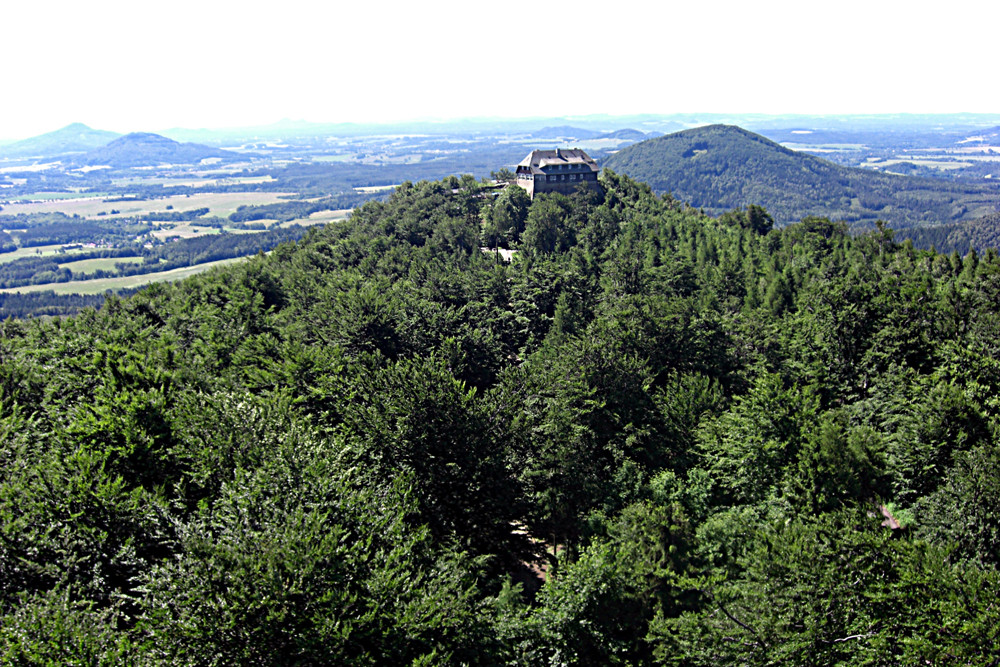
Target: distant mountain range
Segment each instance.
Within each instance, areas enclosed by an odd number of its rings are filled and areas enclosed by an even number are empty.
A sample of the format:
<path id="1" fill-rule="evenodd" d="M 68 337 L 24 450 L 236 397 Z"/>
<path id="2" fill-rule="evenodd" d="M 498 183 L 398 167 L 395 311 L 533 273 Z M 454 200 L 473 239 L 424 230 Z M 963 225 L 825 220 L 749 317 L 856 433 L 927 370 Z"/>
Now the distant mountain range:
<path id="1" fill-rule="evenodd" d="M 570 126 L 557 126 L 555 127 L 546 127 L 531 132 L 531 137 L 538 139 L 558 139 L 568 137 L 579 139 L 590 139 L 598 136 L 602 133 L 599 131 Z"/>
<path id="2" fill-rule="evenodd" d="M 107 165 L 113 168 L 125 168 L 163 164 L 193 164 L 207 158 L 244 159 L 240 154 L 194 143 L 182 143 L 157 134 L 149 133 L 134 133 L 123 135 L 113 132 L 93 129 L 81 123 L 74 123 L 55 131 L 6 145 L 0 146 L 0 157 L 11 158 L 38 158 L 57 159 L 70 166 L 90 166 Z"/>
<path id="3" fill-rule="evenodd" d="M 615 153 L 604 161 L 603 166 L 649 184 L 656 192 L 673 194 L 676 198 L 714 214 L 753 204 L 764 206 L 779 224 L 791 223 L 808 216 L 821 216 L 863 225 L 882 219 L 896 228 L 970 220 L 993 213 L 1000 208 L 1000 185 L 960 183 L 890 174 L 841 166 L 808 154 L 791 150 L 761 136 L 735 126 L 715 125 L 691 129 L 636 143 Z"/>
<path id="4" fill-rule="evenodd" d="M 629 141 L 640 141 L 661 135 L 663 133 L 655 132 L 648 133 L 629 128 L 608 132 L 604 132 L 571 126 L 557 126 L 553 127 L 547 127 L 531 132 L 531 137 L 538 139 L 563 139 L 567 138 L 580 140 L 603 139 L 615 139 Z"/>
<path id="5" fill-rule="evenodd" d="M 55 157 L 72 153 L 82 153 L 105 145 L 121 136 L 119 133 L 93 129 L 81 123 L 74 123 L 58 130 L 20 141 L 0 146 L 0 157 Z"/>
<path id="6" fill-rule="evenodd" d="M 120 137 L 103 146 L 91 150 L 70 159 L 73 164 L 84 166 L 92 166 L 107 165 L 113 168 L 126 168 L 162 164 L 192 164 L 208 158 L 237 159 L 245 159 L 240 154 L 195 143 L 183 143 L 152 133 L 132 133 Z"/>

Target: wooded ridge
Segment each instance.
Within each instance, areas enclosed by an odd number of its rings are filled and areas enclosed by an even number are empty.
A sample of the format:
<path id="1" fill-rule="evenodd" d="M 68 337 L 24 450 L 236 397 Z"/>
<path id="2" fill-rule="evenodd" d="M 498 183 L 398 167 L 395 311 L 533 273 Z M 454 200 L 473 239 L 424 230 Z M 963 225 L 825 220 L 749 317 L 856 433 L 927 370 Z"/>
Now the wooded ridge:
<path id="1" fill-rule="evenodd" d="M 927 177 L 905 176 L 839 165 L 809 154 L 793 151 L 756 134 L 735 126 L 713 125 L 678 132 L 630 145 L 606 159 L 602 165 L 649 184 L 657 193 L 666 193 L 715 215 L 735 208 L 756 205 L 764 206 L 779 224 L 788 224 L 817 215 L 869 229 L 880 219 L 896 229 L 971 220 L 996 212 L 1000 206 L 1000 186 L 989 182 L 959 182 Z"/>

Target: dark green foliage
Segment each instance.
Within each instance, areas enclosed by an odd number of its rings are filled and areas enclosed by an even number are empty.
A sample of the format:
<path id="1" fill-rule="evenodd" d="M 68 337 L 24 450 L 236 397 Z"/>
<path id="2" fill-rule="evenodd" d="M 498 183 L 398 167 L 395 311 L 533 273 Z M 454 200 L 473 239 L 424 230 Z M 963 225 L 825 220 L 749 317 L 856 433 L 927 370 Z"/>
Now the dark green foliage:
<path id="1" fill-rule="evenodd" d="M 553 193 L 539 196 L 537 202 L 532 205 L 526 221 L 523 233 L 525 249 L 541 254 L 566 251 L 576 243 L 576 227 L 570 224 L 568 199 L 562 195 Z"/>
<path id="2" fill-rule="evenodd" d="M 407 662 L 423 657 L 470 659 L 477 636 L 471 605 L 471 586 L 462 557 L 442 554 L 437 562 L 426 544 L 426 530 L 406 523 L 408 502 L 403 480 L 383 490 L 359 490 L 358 482 L 331 467 L 335 454 L 302 440 L 277 444 L 252 472 L 239 469 L 223 484 L 212 507 L 202 506 L 178 535 L 179 556 L 148 571 L 144 583 L 146 615 L 138 631 L 154 645 L 152 657 L 170 664 L 379 664 Z"/>
<path id="3" fill-rule="evenodd" d="M 970 560 L 995 569 L 1000 567 L 1000 522 L 995 508 L 1000 500 L 1000 486 L 996 482 L 1000 473 L 1000 454 L 994 441 L 956 455 L 952 465 L 935 491 L 921 499 L 915 508 L 921 534 L 931 541 L 954 545 L 953 558 Z"/>
<path id="4" fill-rule="evenodd" d="M 169 210 L 167 211 L 144 214 L 138 217 L 145 220 L 165 222 L 172 222 L 193 221 L 208 215 L 210 208 L 197 208 L 184 211 L 177 211 Z M 172 205 L 168 205 L 166 209 L 172 209 Z"/>
<path id="5" fill-rule="evenodd" d="M 646 611 L 637 594 L 633 573 L 627 571 L 616 549 L 612 545 L 596 544 L 589 548 L 558 577 L 542 588 L 535 609 L 518 609 L 519 616 L 500 618 L 501 638 L 511 648 L 510 663 L 523 665 L 578 664 L 631 664 L 648 661 L 649 656 L 643 641 Z"/>
<path id="6" fill-rule="evenodd" d="M 939 255 L 899 242 L 886 226 L 852 237 L 843 224 L 815 216 L 777 230 L 759 205 L 709 218 L 624 176 L 605 171 L 601 191 L 525 198 L 515 187 L 499 194 L 468 177 L 404 184 L 389 198 L 360 207 L 347 222 L 306 231 L 298 242 L 177 284 L 158 284 L 71 317 L 0 324 L 0 661 L 15 664 L 993 664 L 997 650 L 997 432 L 1000 425 L 1000 261 L 996 253 Z M 212 252 L 212 239 L 175 247 L 193 257 Z M 510 263 L 479 249 L 485 243 L 510 246 Z M 306 165 L 297 176 L 321 178 Z"/>
<path id="7" fill-rule="evenodd" d="M 0 619 L 0 662 L 11 665 L 110 665 L 128 663 L 135 647 L 129 637 L 117 628 L 125 619 L 117 608 L 97 608 L 92 604 L 74 599 L 67 590 L 55 589 L 42 594 L 26 595 L 19 599 L 16 611 Z"/>
<path id="8" fill-rule="evenodd" d="M 906 406 L 906 412 L 901 415 L 896 431 L 887 444 L 887 461 L 893 473 L 896 498 L 908 504 L 934 491 L 953 462 L 953 454 L 970 449 L 989 438 L 989 432 L 981 414 L 959 389 L 952 385 L 940 383 L 931 387 L 918 387 L 917 391 L 926 392 L 915 399 L 914 404 Z"/>
<path id="9" fill-rule="evenodd" d="M 659 660 L 681 664 L 842 664 L 887 665 L 904 663 L 963 664 L 992 664 L 997 636 L 996 623 L 1000 616 L 986 591 L 996 584 L 996 573 L 950 566 L 943 552 L 923 544 L 892 540 L 891 534 L 861 510 L 829 514 L 819 519 L 765 526 L 754 538 L 755 547 L 745 558 L 746 573 L 738 580 L 707 586 L 705 611 L 663 622 L 653 629 Z"/>
<path id="10" fill-rule="evenodd" d="M 512 524 L 522 516 L 518 487 L 505 468 L 503 445 L 506 426 L 491 418 L 484 405 L 437 358 L 422 360 L 404 360 L 357 378 L 351 389 L 353 396 L 343 415 L 348 451 L 344 455 L 370 488 L 388 488 L 400 477 L 411 477 L 414 483 L 414 521 L 428 526 L 431 536 L 440 541 L 454 540 L 475 555 L 516 556 L 518 551 Z"/>
<path id="11" fill-rule="evenodd" d="M 16 250 L 17 246 L 13 237 L 5 230 L 0 230 L 0 253 L 10 252 Z"/>
<path id="12" fill-rule="evenodd" d="M 541 590 L 534 608 L 508 604 L 501 608 L 498 624 L 502 639 L 512 648 L 511 663 L 530 665 L 570 664 L 644 664 L 652 661 L 652 651 L 645 635 L 649 622 L 656 617 L 675 614 L 690 601 L 687 593 L 694 582 L 689 575 L 689 550 L 692 537 L 687 519 L 677 508 L 667 508 L 646 504 L 635 504 L 625 509 L 620 518 L 610 529 L 610 538 L 591 545 Z"/>
<path id="13" fill-rule="evenodd" d="M 818 514 L 835 510 L 846 504 L 852 504 L 860 500 L 887 496 L 886 465 L 878 436 L 872 429 L 865 427 L 850 428 L 843 415 L 826 413 L 805 440 L 800 451 L 796 470 L 790 472 L 789 483 L 792 501 L 800 512 L 811 514 Z"/>
<path id="14" fill-rule="evenodd" d="M 736 210 L 726 213 L 719 217 L 720 222 L 726 224 L 735 225 L 761 235 L 766 234 L 774 227 L 774 221 L 763 207 L 755 204 L 751 204 L 744 210 Z"/>
<path id="15" fill-rule="evenodd" d="M 531 201 L 526 192 L 518 186 L 510 186 L 503 190 L 484 215 L 482 238 L 483 244 L 489 247 L 508 247 L 519 242 L 521 234 L 525 231 L 525 225 Z"/>
<path id="16" fill-rule="evenodd" d="M 12 293 L 0 293 L 0 318 L 4 319 L 8 317 L 17 318 L 53 316 L 66 316 L 75 314 L 87 307 L 98 308 L 105 302 L 106 294 L 83 295 L 73 294 L 57 294 L 50 290 L 44 292 Z M 119 290 L 119 296 L 124 296 L 134 293 L 135 289 Z"/>

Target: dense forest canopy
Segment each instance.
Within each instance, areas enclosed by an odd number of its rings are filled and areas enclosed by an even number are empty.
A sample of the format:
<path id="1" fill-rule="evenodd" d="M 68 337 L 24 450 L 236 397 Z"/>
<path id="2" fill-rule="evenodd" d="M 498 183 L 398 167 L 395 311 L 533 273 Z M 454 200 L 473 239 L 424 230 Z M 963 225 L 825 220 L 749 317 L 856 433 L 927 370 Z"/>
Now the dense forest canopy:
<path id="1" fill-rule="evenodd" d="M 364 204 L 347 222 L 316 229 L 265 256 L 173 284 L 160 284 L 68 319 L 5 321 L 0 332 L 0 661 L 14 664 L 904 664 L 996 664 L 999 519 L 1000 261 L 995 252 L 945 255 L 916 250 L 884 227 L 853 237 L 843 224 L 816 217 L 776 230 L 767 211 L 755 206 L 712 218 L 606 169 L 601 191 L 525 199 L 512 189 L 497 197 L 470 178 L 402 184 L 389 200 Z M 515 249 L 510 264 L 480 247 Z"/>

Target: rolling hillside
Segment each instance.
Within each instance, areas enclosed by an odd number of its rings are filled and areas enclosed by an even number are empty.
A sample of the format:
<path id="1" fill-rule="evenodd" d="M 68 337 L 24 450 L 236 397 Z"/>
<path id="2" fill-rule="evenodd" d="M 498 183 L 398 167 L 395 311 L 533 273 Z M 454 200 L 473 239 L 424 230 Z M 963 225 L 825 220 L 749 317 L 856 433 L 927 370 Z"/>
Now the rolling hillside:
<path id="1" fill-rule="evenodd" d="M 844 167 L 805 153 L 795 152 L 765 138 L 735 126 L 713 125 L 667 135 L 632 145 L 607 158 L 603 166 L 650 184 L 658 192 L 669 193 L 693 206 L 715 214 L 751 204 L 763 205 L 779 224 L 787 224 L 809 216 L 821 216 L 867 226 L 880 219 L 897 228 L 970 220 L 995 212 L 1000 204 L 1000 188 L 992 185 L 945 182 L 937 179 L 909 177 Z"/>
<path id="2" fill-rule="evenodd" d="M 193 143 L 181 143 L 154 133 L 131 133 L 114 140 L 106 145 L 74 158 L 74 163 L 82 165 L 108 165 L 114 168 L 127 168 L 165 163 L 174 164 L 185 164 L 196 163 L 208 158 L 241 158 L 232 152 Z"/>

